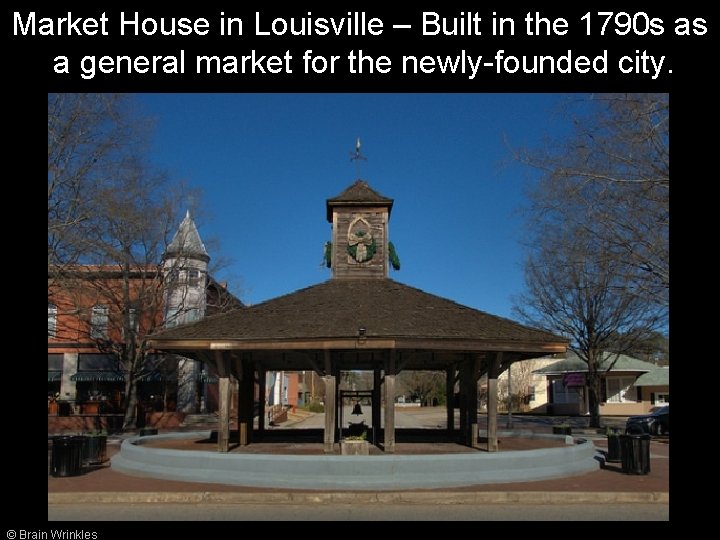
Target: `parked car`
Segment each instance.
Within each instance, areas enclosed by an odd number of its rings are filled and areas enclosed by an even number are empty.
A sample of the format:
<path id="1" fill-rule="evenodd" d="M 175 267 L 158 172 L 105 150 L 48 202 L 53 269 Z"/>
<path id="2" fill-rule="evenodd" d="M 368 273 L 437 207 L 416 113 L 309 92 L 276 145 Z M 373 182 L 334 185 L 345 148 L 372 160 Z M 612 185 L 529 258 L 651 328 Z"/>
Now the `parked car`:
<path id="1" fill-rule="evenodd" d="M 669 404 L 658 408 L 650 414 L 634 416 L 629 417 L 626 424 L 626 434 L 642 434 L 663 435 L 669 434 Z"/>

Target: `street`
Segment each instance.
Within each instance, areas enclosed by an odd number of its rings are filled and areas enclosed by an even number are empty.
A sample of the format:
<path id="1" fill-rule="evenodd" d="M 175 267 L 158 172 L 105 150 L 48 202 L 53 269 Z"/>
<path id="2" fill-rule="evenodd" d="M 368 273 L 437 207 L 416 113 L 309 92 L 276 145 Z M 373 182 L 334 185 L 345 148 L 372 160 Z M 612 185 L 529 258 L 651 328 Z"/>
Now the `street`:
<path id="1" fill-rule="evenodd" d="M 48 505 L 48 517 L 49 521 L 185 521 L 225 521 L 229 520 L 286 521 L 308 521 L 312 520 L 331 521 L 472 521 L 622 521 L 630 520 L 657 521 L 669 521 L 669 504 L 633 504 L 504 505 L 494 504 L 481 506 L 467 505 L 362 504 L 346 505 L 264 505 L 242 504 L 227 505 L 201 504 L 136 504 L 78 505 Z"/>
<path id="2" fill-rule="evenodd" d="M 419 428 L 442 429 L 446 427 L 446 411 L 444 407 L 395 407 L 395 422 L 396 428 Z M 587 428 L 589 417 L 559 417 L 539 415 L 524 415 L 515 413 L 512 417 L 512 428 L 517 429 L 529 429 L 549 432 L 553 424 L 566 423 L 576 428 Z M 297 422 L 291 422 L 267 429 L 283 429 L 287 428 L 298 429 L 322 429 L 324 425 L 324 413 L 319 413 Z M 343 423 L 346 427 L 349 422 L 357 422 L 364 421 L 366 425 L 372 425 L 372 414 L 370 406 L 362 406 L 362 415 L 352 415 L 352 406 L 348 405 L 343 408 Z M 603 425 L 620 428 L 624 428 L 625 418 L 617 418 L 609 417 L 603 419 Z M 498 429 L 507 429 L 507 414 L 498 414 Z M 486 429 L 487 415 L 481 412 L 478 416 L 479 428 Z M 459 411 L 455 409 L 455 425 L 459 428 Z M 382 425 L 384 425 L 384 408 L 380 416 Z M 604 432 L 598 438 L 605 438 Z"/>

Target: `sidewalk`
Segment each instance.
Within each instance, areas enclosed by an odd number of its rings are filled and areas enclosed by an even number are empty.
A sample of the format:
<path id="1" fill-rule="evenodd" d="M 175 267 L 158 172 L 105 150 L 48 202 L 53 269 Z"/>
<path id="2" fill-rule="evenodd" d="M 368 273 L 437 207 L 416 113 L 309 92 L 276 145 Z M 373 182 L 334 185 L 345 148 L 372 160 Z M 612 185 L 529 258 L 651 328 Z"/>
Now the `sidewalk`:
<path id="1" fill-rule="evenodd" d="M 652 440 L 650 448 L 651 456 L 651 472 L 647 475 L 627 475 L 622 473 L 620 464 L 609 463 L 599 470 L 579 476 L 532 482 L 477 485 L 453 488 L 423 489 L 403 491 L 357 492 L 334 491 L 284 490 L 203 483 L 194 483 L 130 476 L 114 471 L 109 462 L 75 477 L 59 478 L 48 476 L 48 504 L 169 502 L 202 503 L 293 503 L 342 502 L 385 503 L 389 502 L 455 504 L 501 503 L 517 502 L 543 504 L 566 503 L 656 502 L 667 503 L 669 499 L 669 441 Z M 591 437 L 597 449 L 601 451 L 606 449 L 606 439 Z M 119 451 L 119 440 L 107 445 L 109 458 Z"/>

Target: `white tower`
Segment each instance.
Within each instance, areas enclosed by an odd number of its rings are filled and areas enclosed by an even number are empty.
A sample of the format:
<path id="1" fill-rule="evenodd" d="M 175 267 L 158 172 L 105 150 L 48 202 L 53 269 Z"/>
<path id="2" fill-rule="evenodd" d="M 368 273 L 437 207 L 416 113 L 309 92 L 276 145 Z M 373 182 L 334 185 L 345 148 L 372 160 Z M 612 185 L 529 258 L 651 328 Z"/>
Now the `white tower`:
<path id="1" fill-rule="evenodd" d="M 166 251 L 163 260 L 163 269 L 165 288 L 165 326 L 170 327 L 192 322 L 205 316 L 208 275 L 208 263 L 210 258 L 201 239 L 196 226 L 188 211 Z M 178 363 L 178 383 L 177 412 L 196 413 L 197 385 L 199 373 L 199 362 L 184 357 Z"/>

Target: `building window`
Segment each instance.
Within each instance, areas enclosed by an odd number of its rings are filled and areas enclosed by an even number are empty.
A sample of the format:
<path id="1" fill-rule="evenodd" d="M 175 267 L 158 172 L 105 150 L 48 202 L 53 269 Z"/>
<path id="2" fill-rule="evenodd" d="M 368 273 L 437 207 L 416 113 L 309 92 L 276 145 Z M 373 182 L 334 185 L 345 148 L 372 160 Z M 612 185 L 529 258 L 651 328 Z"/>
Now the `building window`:
<path id="1" fill-rule="evenodd" d="M 536 400 L 536 396 L 535 394 L 536 390 L 536 386 L 529 386 L 528 388 L 527 399 L 528 403 Z"/>
<path id="2" fill-rule="evenodd" d="M 137 334 L 138 328 L 137 308 L 129 308 L 128 311 L 127 328 L 124 321 L 122 329 L 124 339 L 128 337 L 127 330 L 130 329 L 132 335 Z"/>
<path id="3" fill-rule="evenodd" d="M 606 377 L 607 403 L 617 403 L 636 402 L 637 400 L 636 388 L 634 387 L 635 377 Z"/>
<path id="4" fill-rule="evenodd" d="M 172 285 L 178 282 L 179 278 L 179 271 L 177 268 L 173 268 L 169 271 L 168 276 L 168 282 L 171 286 Z"/>
<path id="5" fill-rule="evenodd" d="M 655 396 L 655 400 L 654 404 L 657 405 L 665 405 L 669 404 L 669 393 L 656 393 Z"/>
<path id="6" fill-rule="evenodd" d="M 53 304 L 48 303 L 48 337 L 56 337 L 57 325 L 57 307 Z"/>
<path id="7" fill-rule="evenodd" d="M 92 308 L 90 337 L 93 339 L 108 339 L 108 307 L 103 305 L 97 305 Z"/>
<path id="8" fill-rule="evenodd" d="M 178 315 L 179 310 L 176 308 L 171 308 L 169 307 L 166 312 L 165 323 L 165 327 L 170 328 L 178 325 Z"/>
<path id="9" fill-rule="evenodd" d="M 131 329 L 132 327 L 133 332 L 137 332 L 138 328 L 137 308 L 130 308 L 128 312 L 129 325 Z"/>
<path id="10" fill-rule="evenodd" d="M 569 386 L 565 385 L 563 379 L 554 379 L 552 382 L 552 403 L 559 404 L 579 404 L 583 403 L 582 387 L 578 386 Z"/>

